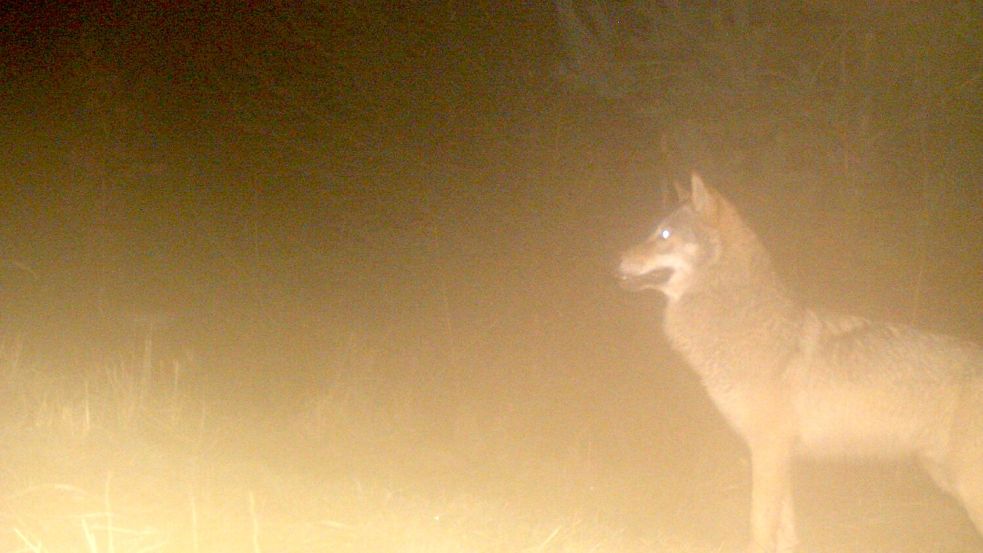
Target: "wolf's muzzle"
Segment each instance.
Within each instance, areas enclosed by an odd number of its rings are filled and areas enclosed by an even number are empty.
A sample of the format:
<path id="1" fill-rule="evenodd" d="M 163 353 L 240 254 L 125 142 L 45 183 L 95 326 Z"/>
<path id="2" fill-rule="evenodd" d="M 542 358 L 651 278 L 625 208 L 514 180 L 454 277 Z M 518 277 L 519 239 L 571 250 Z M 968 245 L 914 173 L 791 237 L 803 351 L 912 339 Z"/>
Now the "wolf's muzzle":
<path id="1" fill-rule="evenodd" d="M 659 268 L 640 275 L 632 275 L 617 271 L 615 275 L 623 289 L 631 291 L 639 291 L 647 289 L 658 289 L 667 283 L 672 275 L 674 269 L 668 268 Z"/>

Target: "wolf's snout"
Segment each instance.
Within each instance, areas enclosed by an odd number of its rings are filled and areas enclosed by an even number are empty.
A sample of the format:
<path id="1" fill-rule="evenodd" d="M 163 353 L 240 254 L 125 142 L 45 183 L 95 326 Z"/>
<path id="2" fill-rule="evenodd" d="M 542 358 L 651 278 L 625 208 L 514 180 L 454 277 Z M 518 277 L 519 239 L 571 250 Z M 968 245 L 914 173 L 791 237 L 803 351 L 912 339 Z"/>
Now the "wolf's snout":
<path id="1" fill-rule="evenodd" d="M 639 289 L 637 286 L 639 279 L 637 276 L 626 274 L 620 267 L 614 272 L 614 276 L 621 288 L 628 290 L 635 291 Z"/>
<path id="2" fill-rule="evenodd" d="M 645 288 L 643 279 L 636 277 L 632 277 L 624 275 L 618 275 L 618 283 L 621 288 L 625 290 L 634 292 L 643 290 Z"/>
<path id="3" fill-rule="evenodd" d="M 615 272 L 615 277 L 622 288 L 631 291 L 639 291 L 647 289 L 657 289 L 668 282 L 673 272 L 672 268 L 664 267 L 648 268 L 636 262 L 630 257 L 626 256 L 621 262 L 618 268 Z"/>

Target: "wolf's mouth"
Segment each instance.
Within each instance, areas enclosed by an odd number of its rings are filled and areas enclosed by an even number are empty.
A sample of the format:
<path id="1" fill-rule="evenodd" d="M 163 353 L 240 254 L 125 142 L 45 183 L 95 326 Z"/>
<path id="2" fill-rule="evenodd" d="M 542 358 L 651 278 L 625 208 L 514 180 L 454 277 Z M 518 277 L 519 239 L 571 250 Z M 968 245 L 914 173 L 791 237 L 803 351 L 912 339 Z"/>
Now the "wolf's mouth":
<path id="1" fill-rule="evenodd" d="M 619 272 L 617 276 L 620 285 L 623 289 L 631 291 L 639 291 L 647 289 L 656 289 L 666 284 L 673 274 L 673 268 L 659 268 L 640 275 L 627 275 Z"/>

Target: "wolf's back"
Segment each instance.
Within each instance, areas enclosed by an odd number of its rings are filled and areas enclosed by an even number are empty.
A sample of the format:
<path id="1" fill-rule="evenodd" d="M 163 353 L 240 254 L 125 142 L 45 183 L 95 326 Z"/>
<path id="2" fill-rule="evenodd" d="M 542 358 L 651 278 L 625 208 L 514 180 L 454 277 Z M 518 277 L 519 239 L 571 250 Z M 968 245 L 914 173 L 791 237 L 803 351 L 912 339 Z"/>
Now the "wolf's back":
<path id="1" fill-rule="evenodd" d="M 951 337 L 917 331 L 911 327 L 874 322 L 855 317 L 808 312 L 805 318 L 797 355 L 790 360 L 785 378 L 797 418 L 800 447 L 814 455 L 858 455 L 891 456 L 907 453 L 943 455 L 951 441 L 953 426 L 959 423 L 959 409 L 969 396 L 983 397 L 983 349 L 972 343 Z"/>

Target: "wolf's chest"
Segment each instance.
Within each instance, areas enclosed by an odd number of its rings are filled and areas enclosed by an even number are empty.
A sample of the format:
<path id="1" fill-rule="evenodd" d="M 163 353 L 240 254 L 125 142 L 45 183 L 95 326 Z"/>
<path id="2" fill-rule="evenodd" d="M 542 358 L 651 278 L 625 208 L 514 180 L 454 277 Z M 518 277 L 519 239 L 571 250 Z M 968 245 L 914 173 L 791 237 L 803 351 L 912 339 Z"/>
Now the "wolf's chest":
<path id="1" fill-rule="evenodd" d="M 751 391 L 736 382 L 730 382 L 720 379 L 710 379 L 704 378 L 704 386 L 716 407 L 731 427 L 746 440 L 752 431 L 752 422 L 753 416 L 752 409 L 753 395 Z"/>

